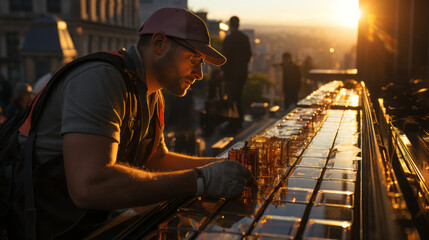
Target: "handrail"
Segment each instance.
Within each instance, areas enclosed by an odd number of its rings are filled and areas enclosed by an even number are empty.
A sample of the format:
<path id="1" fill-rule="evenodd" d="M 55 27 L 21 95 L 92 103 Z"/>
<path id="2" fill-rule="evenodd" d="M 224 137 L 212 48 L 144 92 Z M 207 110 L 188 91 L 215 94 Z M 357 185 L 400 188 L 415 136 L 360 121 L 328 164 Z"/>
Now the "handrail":
<path id="1" fill-rule="evenodd" d="M 362 101 L 362 151 L 361 192 L 361 204 L 363 211 L 361 211 L 361 239 L 401 239 L 402 234 L 398 233 L 399 229 L 393 219 L 393 211 L 391 203 L 386 190 L 385 167 L 383 163 L 383 157 L 377 144 L 376 130 L 375 132 L 371 103 L 369 99 L 369 94 L 367 89 L 362 82 L 363 87 L 361 99 Z"/>

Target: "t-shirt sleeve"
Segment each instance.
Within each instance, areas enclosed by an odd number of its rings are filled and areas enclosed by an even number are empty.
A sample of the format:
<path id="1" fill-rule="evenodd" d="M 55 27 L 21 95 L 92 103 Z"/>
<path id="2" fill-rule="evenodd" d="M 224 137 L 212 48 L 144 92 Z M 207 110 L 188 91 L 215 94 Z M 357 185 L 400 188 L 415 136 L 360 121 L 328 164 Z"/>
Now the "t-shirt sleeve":
<path id="1" fill-rule="evenodd" d="M 117 68 L 107 63 L 97 63 L 77 70 L 72 72 L 69 76 L 69 80 L 65 86 L 63 100 L 61 134 L 70 133 L 86 133 L 110 137 L 120 143 L 120 127 L 125 114 L 126 86 L 123 77 Z"/>

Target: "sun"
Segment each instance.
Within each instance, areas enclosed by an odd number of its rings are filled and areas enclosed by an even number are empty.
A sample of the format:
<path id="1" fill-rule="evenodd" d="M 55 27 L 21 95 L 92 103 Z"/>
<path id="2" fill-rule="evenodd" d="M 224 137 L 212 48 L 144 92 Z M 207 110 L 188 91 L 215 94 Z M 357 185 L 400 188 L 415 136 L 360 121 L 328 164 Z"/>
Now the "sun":
<path id="1" fill-rule="evenodd" d="M 357 0 L 340 0 L 336 6 L 337 7 L 335 16 L 335 20 L 341 25 L 352 28 L 357 28 L 359 20 L 361 13 L 359 7 L 359 1 Z"/>

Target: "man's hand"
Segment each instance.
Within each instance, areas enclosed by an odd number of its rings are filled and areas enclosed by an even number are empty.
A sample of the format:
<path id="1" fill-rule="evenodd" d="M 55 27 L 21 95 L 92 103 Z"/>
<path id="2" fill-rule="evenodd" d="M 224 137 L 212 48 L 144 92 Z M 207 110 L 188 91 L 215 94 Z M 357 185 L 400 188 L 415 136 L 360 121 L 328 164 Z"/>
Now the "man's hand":
<path id="1" fill-rule="evenodd" d="M 239 195 L 243 191 L 245 186 L 253 181 L 253 177 L 250 171 L 246 167 L 241 164 L 237 162 L 231 161 L 219 161 L 204 166 L 200 168 L 203 175 L 204 181 L 204 194 L 206 195 L 218 197 L 234 197 Z"/>

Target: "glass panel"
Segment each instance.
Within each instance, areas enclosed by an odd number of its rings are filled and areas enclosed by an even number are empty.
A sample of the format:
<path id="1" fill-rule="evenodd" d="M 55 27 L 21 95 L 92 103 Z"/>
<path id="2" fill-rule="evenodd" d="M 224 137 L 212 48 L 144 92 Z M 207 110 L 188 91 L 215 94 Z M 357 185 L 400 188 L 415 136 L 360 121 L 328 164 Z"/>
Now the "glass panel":
<path id="1" fill-rule="evenodd" d="M 240 234 L 244 234 L 249 227 L 254 221 L 254 217 L 253 215 L 249 215 L 230 213 L 220 213 L 205 229 L 205 231 L 212 231 L 227 232 Z"/>
<path id="2" fill-rule="evenodd" d="M 329 159 L 327 166 L 327 168 L 331 168 L 346 169 L 356 170 L 358 169 L 359 159 L 338 159 L 332 158 L 334 159 Z"/>
<path id="3" fill-rule="evenodd" d="M 331 117 L 332 118 L 325 119 L 327 120 L 323 123 L 322 130 L 327 131 L 328 128 L 330 131 L 335 130 L 340 126 L 340 118 L 337 118 L 335 119 Z"/>
<path id="4" fill-rule="evenodd" d="M 201 240 L 220 240 L 218 239 L 227 240 L 238 240 L 242 238 L 242 235 L 232 234 L 228 233 L 212 232 L 201 232 L 196 239 Z"/>
<path id="5" fill-rule="evenodd" d="M 324 167 L 325 163 L 326 163 L 326 159 L 324 158 L 304 157 L 306 158 L 302 158 L 299 163 L 298 166 L 314 167 L 318 167 L 320 168 Z"/>
<path id="6" fill-rule="evenodd" d="M 326 180 L 324 179 L 321 184 L 320 189 L 321 190 L 330 191 L 343 192 L 354 193 L 355 191 L 355 186 L 354 182 L 344 181 L 330 180 Z"/>
<path id="7" fill-rule="evenodd" d="M 312 157 L 327 158 L 329 153 L 329 150 L 331 149 L 306 149 L 303 154 L 302 157 Z"/>
<path id="8" fill-rule="evenodd" d="M 328 168 L 330 169 L 326 169 L 324 176 L 324 180 L 331 179 L 345 180 L 354 181 L 356 180 L 357 172 L 353 170 L 348 170 L 336 169 Z"/>
<path id="9" fill-rule="evenodd" d="M 245 238 L 245 240 L 272 240 L 285 239 L 289 240 L 290 239 L 294 239 L 294 237 L 290 236 L 278 236 L 278 235 L 271 237 L 267 236 L 255 235 L 250 235 Z"/>
<path id="10" fill-rule="evenodd" d="M 353 197 L 354 195 L 350 193 L 337 193 L 320 191 L 317 194 L 315 202 L 316 205 L 325 205 L 336 206 L 349 207 L 353 207 Z"/>
<path id="11" fill-rule="evenodd" d="M 183 211 L 177 213 L 172 217 L 164 223 L 160 224 L 159 228 L 162 229 L 172 229 L 193 230 L 198 230 L 204 220 L 205 222 L 209 215 L 203 212 L 187 211 Z"/>
<path id="12" fill-rule="evenodd" d="M 319 150 L 319 149 L 323 150 L 330 149 L 330 147 L 333 145 L 325 146 L 321 146 L 316 144 L 318 143 L 314 143 L 315 138 L 314 140 L 313 138 L 313 141 L 310 143 L 309 144 L 307 147 L 307 149 L 315 150 Z M 332 142 L 331 143 L 332 145 Z"/>
<path id="13" fill-rule="evenodd" d="M 282 188 L 287 188 L 292 189 L 303 190 L 307 189 L 312 190 L 314 189 L 317 182 L 317 180 L 308 178 L 300 178 L 288 177 L 290 178 L 286 179 L 284 183 L 282 183 Z"/>
<path id="14" fill-rule="evenodd" d="M 321 140 L 321 139 L 326 141 L 331 140 L 333 141 L 336 134 L 336 131 L 331 131 L 333 132 L 318 132 L 315 137 L 316 140 Z M 333 127 L 333 129 L 337 129 L 335 128 Z"/>
<path id="15" fill-rule="evenodd" d="M 295 217 L 301 219 L 304 213 L 305 209 L 307 205 L 306 204 L 292 203 L 277 201 L 270 203 L 265 210 L 263 216 L 282 216 Z"/>
<path id="16" fill-rule="evenodd" d="M 260 199 L 232 199 L 221 209 L 221 213 L 239 213 L 245 215 L 255 215 L 259 210 L 262 205 L 265 201 L 266 200 Z"/>
<path id="17" fill-rule="evenodd" d="M 309 238 L 317 238 L 338 239 L 352 239 L 350 223 L 348 222 L 327 222 L 315 220 L 309 220 L 306 227 L 303 235 L 304 239 Z"/>
<path id="18" fill-rule="evenodd" d="M 265 236 L 272 237 L 282 236 L 283 238 L 288 237 L 295 236 L 300 223 L 300 219 L 298 219 L 291 217 L 284 217 L 276 216 L 278 217 L 268 216 L 263 216 L 257 224 L 252 232 L 252 234 Z"/>
<path id="19" fill-rule="evenodd" d="M 330 153 L 329 159 L 330 158 L 331 159 L 335 158 L 336 159 L 355 159 L 361 155 L 361 149 L 357 147 L 356 147 L 352 144 L 335 144 L 333 149 Z"/>
<path id="20" fill-rule="evenodd" d="M 302 203 L 308 203 L 312 194 L 313 190 L 307 190 L 303 189 L 301 190 L 297 190 L 285 188 L 280 188 L 276 193 L 274 196 L 273 201 L 284 201 Z"/>
<path id="21" fill-rule="evenodd" d="M 353 218 L 353 209 L 349 208 L 342 207 L 330 206 L 317 205 L 312 207 L 309 218 L 312 219 L 330 220 L 332 221 L 351 222 Z"/>
<path id="22" fill-rule="evenodd" d="M 335 145 L 342 144 L 347 144 L 355 146 L 357 146 L 358 142 L 358 136 L 340 136 L 335 139 Z"/>
<path id="23" fill-rule="evenodd" d="M 155 232 L 151 234 L 150 234 L 143 239 L 145 239 L 149 240 L 168 239 L 176 239 L 185 240 L 192 239 L 192 238 L 195 233 L 194 231 L 178 230 L 159 230 Z"/>
<path id="24" fill-rule="evenodd" d="M 323 137 L 324 136 L 319 137 L 316 135 L 315 139 L 314 137 L 311 143 L 312 145 L 312 147 L 324 149 L 330 149 L 332 146 L 333 142 L 333 138 L 328 139 Z"/>
<path id="25" fill-rule="evenodd" d="M 344 137 L 349 136 L 353 136 L 358 134 L 356 123 L 352 124 L 341 124 L 341 128 L 340 126 L 337 137 L 340 136 Z"/>
<path id="26" fill-rule="evenodd" d="M 210 198 L 203 198 L 199 197 L 194 199 L 189 203 L 182 207 L 181 210 L 194 211 L 202 212 L 213 213 L 221 206 L 222 206 L 225 200 L 224 199 Z"/>
<path id="27" fill-rule="evenodd" d="M 293 172 L 291 176 L 292 177 L 310 178 L 319 178 L 321 173 L 322 169 L 318 168 L 297 167 L 293 170 L 292 170 Z"/>

